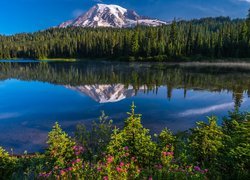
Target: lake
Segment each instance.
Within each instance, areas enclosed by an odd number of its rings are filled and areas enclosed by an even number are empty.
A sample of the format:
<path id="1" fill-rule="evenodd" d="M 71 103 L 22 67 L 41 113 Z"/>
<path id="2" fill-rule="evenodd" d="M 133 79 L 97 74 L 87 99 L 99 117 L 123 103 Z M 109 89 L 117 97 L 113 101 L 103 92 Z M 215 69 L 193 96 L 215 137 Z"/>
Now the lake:
<path id="1" fill-rule="evenodd" d="M 175 132 L 186 130 L 195 126 L 195 121 L 206 120 L 206 116 L 215 115 L 219 117 L 219 122 L 231 111 L 238 108 L 243 111 L 250 110 L 250 65 L 243 63 L 236 64 L 228 63 L 209 64 L 205 63 L 185 63 L 179 64 L 149 63 L 133 63 L 98 61 L 56 62 L 41 62 L 34 60 L 10 61 L 0 60 L 0 145 L 9 151 L 12 147 L 15 153 L 21 153 L 26 150 L 30 152 L 41 151 L 45 146 L 46 138 L 54 123 L 58 121 L 62 128 L 72 135 L 77 124 L 82 123 L 90 125 L 93 120 L 97 120 L 103 110 L 113 120 L 115 125 L 121 127 L 133 101 L 137 107 L 136 112 L 142 114 L 142 122 L 144 126 L 150 129 L 152 133 L 156 133 L 167 127 Z"/>

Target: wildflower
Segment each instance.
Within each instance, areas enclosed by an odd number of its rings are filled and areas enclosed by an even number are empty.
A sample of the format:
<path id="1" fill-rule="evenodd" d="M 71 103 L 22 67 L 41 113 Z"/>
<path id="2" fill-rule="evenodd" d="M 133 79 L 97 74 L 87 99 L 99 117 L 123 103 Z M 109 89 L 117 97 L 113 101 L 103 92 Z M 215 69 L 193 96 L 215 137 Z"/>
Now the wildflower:
<path id="1" fill-rule="evenodd" d="M 78 158 L 77 160 L 76 158 L 76 163 L 82 162 L 80 161 L 82 160 Z"/>
<path id="2" fill-rule="evenodd" d="M 162 155 L 165 156 L 173 156 L 174 154 L 174 152 L 162 152 Z"/>
<path id="3" fill-rule="evenodd" d="M 172 152 L 167 152 L 166 155 L 169 156 L 173 156 L 175 154 Z"/>
<path id="4" fill-rule="evenodd" d="M 124 150 L 128 151 L 129 149 L 127 145 L 126 147 L 125 145 Z"/>
<path id="5" fill-rule="evenodd" d="M 104 180 L 108 180 L 109 179 L 108 176 L 104 176 L 103 179 Z"/>
<path id="6" fill-rule="evenodd" d="M 122 172 L 122 168 L 118 167 L 116 167 L 117 172 L 120 172 L 118 173 Z"/>
<path id="7" fill-rule="evenodd" d="M 84 150 L 85 149 L 81 146 L 73 146 L 73 149 L 75 153 L 75 155 L 80 155 Z"/>
<path id="8" fill-rule="evenodd" d="M 123 162 L 120 162 L 120 165 L 121 167 L 125 165 L 124 164 Z"/>
<path id="9" fill-rule="evenodd" d="M 148 180 L 153 180 L 152 176 L 150 176 Z"/>
<path id="10" fill-rule="evenodd" d="M 112 163 L 114 159 L 114 157 L 113 156 L 109 156 L 107 159 L 108 164 L 109 163 Z"/>
<path id="11" fill-rule="evenodd" d="M 204 172 L 207 173 L 208 171 L 208 169 L 205 169 Z"/>
<path id="12" fill-rule="evenodd" d="M 64 170 L 61 170 L 60 173 L 61 177 L 62 176 L 66 173 Z"/>
<path id="13" fill-rule="evenodd" d="M 99 172 L 103 169 L 100 167 L 98 167 L 97 170 Z"/>
<path id="14" fill-rule="evenodd" d="M 194 170 L 197 171 L 201 171 L 200 167 L 198 166 L 194 166 Z"/>

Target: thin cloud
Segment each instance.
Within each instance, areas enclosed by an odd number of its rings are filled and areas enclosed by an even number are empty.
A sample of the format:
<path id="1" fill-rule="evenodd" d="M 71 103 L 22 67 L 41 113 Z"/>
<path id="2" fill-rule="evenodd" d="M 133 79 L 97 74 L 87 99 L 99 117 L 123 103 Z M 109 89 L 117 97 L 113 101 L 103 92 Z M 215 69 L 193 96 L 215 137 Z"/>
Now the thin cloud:
<path id="1" fill-rule="evenodd" d="M 0 120 L 12 118 L 18 117 L 21 115 L 18 113 L 1 113 L 0 116 Z"/>
<path id="2" fill-rule="evenodd" d="M 238 1 L 242 1 L 250 3 L 250 0 L 240 0 Z"/>
<path id="3" fill-rule="evenodd" d="M 103 3 L 103 0 L 92 0 L 93 2 L 102 3 Z"/>
<path id="4" fill-rule="evenodd" d="M 194 115 L 200 115 L 215 111 L 220 110 L 232 108 L 234 106 L 234 102 L 230 102 L 232 103 L 227 103 L 211 106 L 203 108 L 193 109 L 188 110 L 183 112 L 178 115 L 180 117 L 182 117 Z"/>

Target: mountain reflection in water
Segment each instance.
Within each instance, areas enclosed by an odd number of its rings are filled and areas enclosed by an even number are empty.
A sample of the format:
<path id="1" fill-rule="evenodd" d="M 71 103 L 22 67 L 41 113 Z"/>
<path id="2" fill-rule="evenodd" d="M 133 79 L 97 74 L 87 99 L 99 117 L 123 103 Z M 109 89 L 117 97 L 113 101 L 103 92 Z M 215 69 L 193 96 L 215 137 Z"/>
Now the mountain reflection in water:
<path id="1" fill-rule="evenodd" d="M 249 110 L 250 104 L 250 66 L 246 64 L 195 64 L 133 63 L 98 61 L 64 62 L 23 62 L 4 62 L 0 63 L 0 145 L 8 149 L 14 148 L 15 152 L 21 152 L 25 150 L 29 152 L 38 151 L 44 147 L 47 133 L 51 128 L 55 121 L 59 122 L 66 131 L 72 134 L 77 123 L 83 123 L 88 125 L 100 115 L 100 111 L 104 110 L 114 121 L 116 125 L 121 126 L 131 103 L 134 101 L 137 106 L 136 112 L 141 113 L 143 124 L 153 132 L 158 132 L 166 126 L 175 132 L 193 127 L 198 120 L 206 120 L 205 116 L 216 115 L 221 119 L 230 110 L 238 109 L 243 110 Z"/>

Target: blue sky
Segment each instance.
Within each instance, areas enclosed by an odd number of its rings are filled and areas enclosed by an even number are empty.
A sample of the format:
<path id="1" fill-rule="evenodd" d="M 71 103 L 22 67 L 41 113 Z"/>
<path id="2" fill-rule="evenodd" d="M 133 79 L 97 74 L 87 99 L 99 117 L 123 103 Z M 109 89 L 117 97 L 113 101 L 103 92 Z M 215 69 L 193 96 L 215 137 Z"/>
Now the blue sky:
<path id="1" fill-rule="evenodd" d="M 250 0 L 0 0 L 0 34 L 11 34 L 25 32 L 32 32 L 45 29 L 52 26 L 55 26 L 66 20 L 74 18 L 88 9 L 96 3 L 117 4 L 129 9 L 134 9 L 141 15 L 143 15 L 158 18 L 164 20 L 171 20 L 174 18 L 190 19 L 211 16 L 229 16 L 233 18 L 240 17 L 245 17 L 248 9 L 250 8 Z"/>

